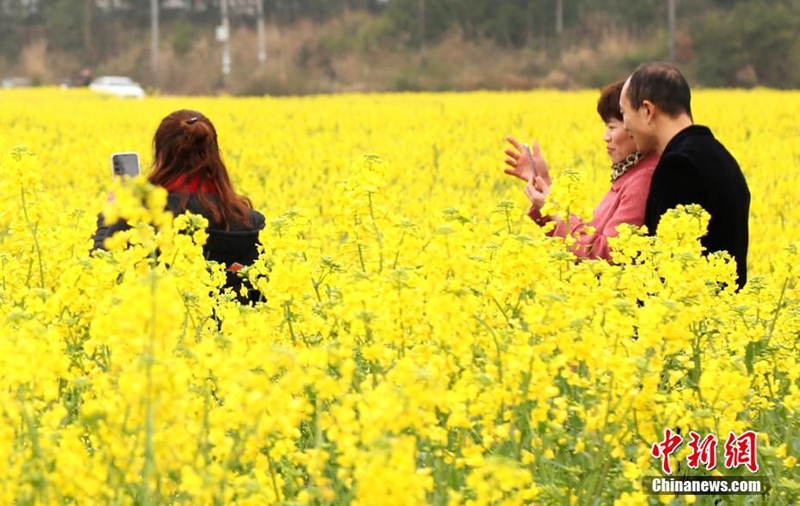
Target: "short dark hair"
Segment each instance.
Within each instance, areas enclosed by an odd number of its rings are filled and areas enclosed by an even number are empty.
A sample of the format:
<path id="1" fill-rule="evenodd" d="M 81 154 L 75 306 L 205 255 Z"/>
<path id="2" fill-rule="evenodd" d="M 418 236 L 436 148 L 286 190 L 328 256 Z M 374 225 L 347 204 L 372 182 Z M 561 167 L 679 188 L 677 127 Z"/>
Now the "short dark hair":
<path id="1" fill-rule="evenodd" d="M 619 105 L 621 93 L 625 81 L 624 79 L 608 85 L 602 88 L 600 96 L 597 103 L 597 111 L 603 121 L 607 123 L 612 119 L 623 120 Z"/>
<path id="2" fill-rule="evenodd" d="M 689 86 L 686 80 L 676 67 L 668 63 L 660 62 L 652 62 L 640 65 L 630 77 L 627 92 L 627 97 L 634 109 L 640 108 L 644 100 L 648 100 L 671 117 L 675 117 L 682 113 L 686 113 L 691 119 L 691 94 Z"/>

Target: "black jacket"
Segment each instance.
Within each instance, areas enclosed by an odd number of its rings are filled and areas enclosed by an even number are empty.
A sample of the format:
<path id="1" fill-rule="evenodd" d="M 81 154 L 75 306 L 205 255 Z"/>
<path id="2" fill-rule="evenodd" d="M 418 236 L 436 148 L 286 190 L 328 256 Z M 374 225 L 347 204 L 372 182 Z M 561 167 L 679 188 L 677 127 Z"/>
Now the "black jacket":
<path id="1" fill-rule="evenodd" d="M 194 194 L 169 193 L 166 207 L 176 215 L 188 211 L 205 217 L 210 222 L 207 228 L 208 238 L 203 248 L 205 258 L 210 261 L 215 261 L 225 265 L 227 269 L 236 268 L 234 264 L 245 266 L 251 265 L 258 258 L 259 232 L 265 227 L 265 217 L 255 209 L 250 211 L 250 224 L 238 223 L 231 223 L 230 230 L 226 230 L 223 224 L 213 222 L 211 215 L 203 210 Z M 263 299 L 262 294 L 248 284 L 233 270 L 227 270 L 225 288 L 232 288 L 237 295 L 237 300 L 242 303 L 254 302 Z M 103 242 L 117 231 L 129 229 L 129 225 L 123 221 L 112 224 L 105 224 L 102 214 L 98 216 L 97 229 L 93 236 L 93 250 L 104 249 Z M 238 294 L 244 283 L 248 288 L 248 295 L 244 297 Z M 185 208 L 181 205 L 185 202 Z"/>
<path id="2" fill-rule="evenodd" d="M 707 235 L 700 240 L 708 252 L 727 251 L 734 257 L 737 263 L 738 286 L 743 287 L 747 279 L 747 258 L 749 235 L 749 216 L 750 194 L 746 180 L 737 162 L 721 143 L 715 139 L 709 128 L 703 126 L 693 125 L 678 133 L 667 145 L 654 172 L 646 207 L 645 224 L 651 234 L 655 234 L 661 217 L 664 212 L 680 204 L 699 204 L 711 215 Z"/>

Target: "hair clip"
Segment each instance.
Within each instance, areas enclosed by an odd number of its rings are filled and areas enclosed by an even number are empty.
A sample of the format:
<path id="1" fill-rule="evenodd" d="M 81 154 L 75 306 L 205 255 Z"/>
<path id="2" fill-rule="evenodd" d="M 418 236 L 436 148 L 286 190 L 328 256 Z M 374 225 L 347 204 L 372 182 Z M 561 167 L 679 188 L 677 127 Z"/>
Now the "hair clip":
<path id="1" fill-rule="evenodd" d="M 187 120 L 187 124 L 192 124 L 198 121 L 198 117 L 196 116 L 194 116 Z"/>

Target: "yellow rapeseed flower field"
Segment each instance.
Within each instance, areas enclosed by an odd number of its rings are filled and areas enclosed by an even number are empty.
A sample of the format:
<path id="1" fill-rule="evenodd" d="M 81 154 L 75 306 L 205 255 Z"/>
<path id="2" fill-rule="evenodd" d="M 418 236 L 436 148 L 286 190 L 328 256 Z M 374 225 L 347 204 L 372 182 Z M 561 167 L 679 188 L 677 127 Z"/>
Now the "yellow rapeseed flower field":
<path id="1" fill-rule="evenodd" d="M 770 486 L 767 503 L 786 504 L 799 500 L 800 325 L 800 210 L 800 92 L 697 90 L 692 103 L 696 122 L 708 125 L 741 163 L 752 191 L 749 283 L 740 293 L 729 288 L 735 272 L 723 255 L 702 256 L 699 244 L 708 216 L 693 206 L 665 216 L 656 239 L 626 227 L 614 245 L 616 263 L 575 262 L 563 240 L 548 238 L 527 216 L 522 183 L 502 174 L 505 134 L 541 141 L 562 206 L 586 218 L 609 185 L 609 164 L 601 138 L 604 128 L 594 111 L 597 92 L 354 95 L 296 98 L 153 98 L 127 102 L 95 96 L 84 90 L 0 91 L 0 324 L 0 504 L 37 504 L 583 504 L 684 502 L 673 496 L 647 496 L 643 477 L 661 475 L 664 461 L 653 456 L 667 429 L 684 437 L 669 461 L 675 476 L 743 475 L 760 477 Z M 115 151 L 138 151 L 146 171 L 152 157 L 151 137 L 162 117 L 179 108 L 199 109 L 214 122 L 235 187 L 268 217 L 261 258 L 245 271 L 269 299 L 252 309 L 215 290 L 225 275 L 202 259 L 203 219 L 164 213 L 165 192 L 140 180 L 112 184 L 109 157 Z M 110 252 L 88 254 L 98 211 L 134 222 L 134 229 L 109 241 Z M 717 437 L 717 466 L 690 466 L 690 432 Z M 729 434 L 743 435 L 756 434 L 757 448 L 733 456 L 757 459 L 758 471 L 727 463 Z M 104 203 L 109 189 L 118 197 L 113 205 Z"/>

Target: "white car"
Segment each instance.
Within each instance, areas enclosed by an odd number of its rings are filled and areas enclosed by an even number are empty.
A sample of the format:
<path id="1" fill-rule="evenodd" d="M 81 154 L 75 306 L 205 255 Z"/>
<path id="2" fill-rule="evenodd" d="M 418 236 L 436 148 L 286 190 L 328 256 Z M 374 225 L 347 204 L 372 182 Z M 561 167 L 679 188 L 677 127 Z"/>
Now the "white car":
<path id="1" fill-rule="evenodd" d="M 104 76 L 96 78 L 89 86 L 89 89 L 95 92 L 114 95 L 119 97 L 142 98 L 145 96 L 145 91 L 139 84 L 127 77 L 121 76 Z"/>

